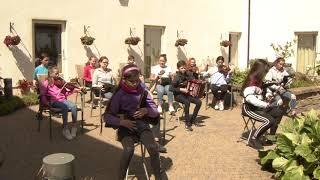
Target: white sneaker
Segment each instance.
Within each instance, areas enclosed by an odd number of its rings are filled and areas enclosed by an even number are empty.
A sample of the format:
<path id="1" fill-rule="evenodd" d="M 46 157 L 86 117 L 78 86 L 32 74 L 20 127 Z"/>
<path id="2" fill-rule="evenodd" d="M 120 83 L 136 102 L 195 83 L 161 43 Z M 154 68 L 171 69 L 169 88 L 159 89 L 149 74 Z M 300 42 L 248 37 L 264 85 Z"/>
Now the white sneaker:
<path id="1" fill-rule="evenodd" d="M 173 106 L 169 106 L 169 112 L 171 113 L 175 112 L 175 110 Z"/>
<path id="2" fill-rule="evenodd" d="M 222 111 L 224 110 L 224 101 L 220 101 L 219 104 L 219 110 Z"/>
<path id="3" fill-rule="evenodd" d="M 77 128 L 76 127 L 72 127 L 71 130 L 71 134 L 73 138 L 75 138 L 77 133 Z"/>
<path id="4" fill-rule="evenodd" d="M 215 104 L 214 108 L 216 110 L 220 109 L 219 108 L 219 102 L 216 102 L 216 106 Z"/>
<path id="5" fill-rule="evenodd" d="M 158 108 L 157 108 L 159 113 L 162 113 L 162 108 L 159 104 Z"/>
<path id="6" fill-rule="evenodd" d="M 72 140 L 73 138 L 71 134 L 69 129 L 68 128 L 64 128 L 62 131 L 63 136 L 68 140 Z"/>

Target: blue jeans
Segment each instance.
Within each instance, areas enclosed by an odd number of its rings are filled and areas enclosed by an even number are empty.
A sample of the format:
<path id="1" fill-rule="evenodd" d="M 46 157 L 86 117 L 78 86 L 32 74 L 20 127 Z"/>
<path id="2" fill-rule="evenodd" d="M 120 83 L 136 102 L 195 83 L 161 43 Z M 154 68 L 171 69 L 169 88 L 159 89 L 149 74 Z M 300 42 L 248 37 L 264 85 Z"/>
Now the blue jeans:
<path id="1" fill-rule="evenodd" d="M 170 85 L 163 86 L 161 85 L 157 85 L 156 88 L 157 95 L 158 101 L 158 105 L 164 104 L 163 103 L 163 95 L 166 93 L 168 97 L 168 100 L 169 104 L 173 104 L 173 91 L 172 93 L 169 89 Z"/>
<path id="2" fill-rule="evenodd" d="M 275 100 L 284 99 L 288 101 L 289 101 L 289 110 L 295 109 L 297 104 L 296 96 L 290 92 L 289 91 L 285 91 L 285 92 L 275 97 Z"/>
<path id="3" fill-rule="evenodd" d="M 73 102 L 66 100 L 64 102 L 60 102 L 56 101 L 51 103 L 52 107 L 61 109 L 62 116 L 63 122 L 63 126 L 66 126 L 68 121 L 68 111 L 70 108 L 72 115 L 72 121 L 74 124 L 77 120 L 77 108 L 76 104 L 73 103 Z"/>

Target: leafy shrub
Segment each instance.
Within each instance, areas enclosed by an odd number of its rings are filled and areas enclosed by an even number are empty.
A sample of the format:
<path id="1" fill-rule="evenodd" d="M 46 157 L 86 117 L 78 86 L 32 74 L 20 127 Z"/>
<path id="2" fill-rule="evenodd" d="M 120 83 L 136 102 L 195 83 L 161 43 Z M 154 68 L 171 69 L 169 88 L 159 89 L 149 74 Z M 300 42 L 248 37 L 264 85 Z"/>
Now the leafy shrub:
<path id="1" fill-rule="evenodd" d="M 6 115 L 12 112 L 13 112 L 18 109 L 25 106 L 25 105 L 21 98 L 17 97 L 18 96 L 13 96 L 9 98 L 3 96 L 1 97 L 0 98 L 0 116 Z"/>
<path id="2" fill-rule="evenodd" d="M 304 116 L 295 119 L 291 119 L 281 126 L 281 132 L 278 136 L 276 146 L 273 150 L 264 151 L 260 152 L 260 161 L 262 166 L 267 167 L 272 167 L 276 172 L 275 177 L 282 180 L 286 180 L 297 179 L 301 180 L 308 179 L 320 179 L 320 114 L 313 109 Z"/>
<path id="3" fill-rule="evenodd" d="M 22 96 L 22 100 L 26 106 L 28 106 L 35 105 L 39 103 L 38 94 L 36 93 L 29 93 L 29 94 Z"/>
<path id="4" fill-rule="evenodd" d="M 5 96 L 0 96 L 0 116 L 6 115 L 11 113 L 18 109 L 22 108 L 22 107 L 34 105 L 38 104 L 38 95 L 35 93 L 30 93 L 28 94 L 21 97 L 21 98 L 17 96 L 13 96 L 9 98 L 3 97 Z"/>
<path id="5" fill-rule="evenodd" d="M 305 74 L 296 72 L 295 74 L 295 78 L 293 82 L 290 86 L 290 88 L 305 87 L 313 86 L 317 86 L 320 85 L 320 82 L 317 81 L 313 81 L 306 76 Z"/>
<path id="6" fill-rule="evenodd" d="M 232 75 L 232 81 L 235 86 L 241 86 L 245 79 L 248 73 L 248 70 L 242 71 L 238 70 L 240 69 L 235 69 Z"/>

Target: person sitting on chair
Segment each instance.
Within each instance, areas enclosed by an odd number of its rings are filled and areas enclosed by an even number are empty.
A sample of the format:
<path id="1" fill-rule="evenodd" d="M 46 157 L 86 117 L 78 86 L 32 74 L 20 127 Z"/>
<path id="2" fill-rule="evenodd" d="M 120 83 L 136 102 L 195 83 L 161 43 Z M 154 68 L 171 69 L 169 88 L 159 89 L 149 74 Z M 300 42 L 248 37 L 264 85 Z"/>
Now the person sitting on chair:
<path id="1" fill-rule="evenodd" d="M 284 69 L 285 59 L 283 58 L 278 58 L 274 61 L 272 69 L 271 67 L 270 69 L 266 75 L 265 79 L 266 83 L 274 84 L 269 86 L 268 85 L 266 97 L 267 96 L 274 97 L 281 105 L 283 104 L 283 100 L 288 100 L 289 104 L 287 112 L 288 114 L 291 110 L 291 114 L 294 115 L 296 114 L 296 104 L 297 106 L 296 96 L 288 90 L 289 87 L 292 82 L 292 76 Z"/>
<path id="2" fill-rule="evenodd" d="M 168 97 L 169 109 L 170 113 L 174 113 L 173 100 L 173 94 L 169 89 L 172 79 L 172 69 L 168 66 L 166 65 L 167 59 L 166 55 L 165 54 L 161 54 L 159 58 L 159 64 L 153 67 L 152 67 L 151 71 L 150 80 L 153 81 L 157 81 L 156 89 L 158 101 L 158 110 L 161 114 L 162 112 L 163 97 L 164 93 L 166 93 Z"/>
<path id="3" fill-rule="evenodd" d="M 83 78 L 85 82 L 84 82 L 86 87 L 90 87 L 91 89 L 92 85 L 92 76 L 95 69 L 96 64 L 97 60 L 97 58 L 93 56 L 91 56 L 86 64 L 86 65 L 83 70 Z"/>
<path id="4" fill-rule="evenodd" d="M 93 74 L 92 82 L 92 86 L 93 88 L 98 87 L 96 88 L 101 88 L 101 93 L 105 101 L 106 101 L 110 100 L 113 94 L 115 86 L 115 80 L 113 76 L 112 70 L 108 68 L 109 62 L 108 58 L 106 56 L 102 56 L 99 60 L 98 62 L 100 67 L 95 70 Z M 99 97 L 100 89 L 93 89 L 96 96 Z"/>
<path id="5" fill-rule="evenodd" d="M 249 140 L 249 146 L 250 146 L 256 149 L 263 149 L 262 144 L 259 138 L 270 128 L 270 134 L 274 135 L 281 120 L 283 115 L 282 110 L 277 102 L 278 101 L 272 101 L 272 99 L 264 99 L 263 94 L 263 81 L 268 70 L 268 65 L 266 61 L 260 59 L 255 61 L 250 70 L 242 86 L 243 103 L 242 110 L 242 114 L 262 123 L 260 127 L 256 130 L 252 137 Z"/>
<path id="6" fill-rule="evenodd" d="M 193 75 L 195 79 L 199 79 L 200 78 L 199 76 L 200 72 L 198 67 L 197 67 L 195 58 L 191 57 L 193 58 L 190 58 L 188 59 L 186 68 L 189 73 L 193 73 L 191 74 Z"/>
<path id="7" fill-rule="evenodd" d="M 158 149 L 158 146 L 155 141 L 154 136 L 150 129 L 149 124 L 157 124 L 160 118 L 160 115 L 154 102 L 149 94 L 144 87 L 141 86 L 141 82 L 139 78 L 140 70 L 136 65 L 127 65 L 123 68 L 122 77 L 120 81 L 119 86 L 115 92 L 104 115 L 104 119 L 106 123 L 106 127 L 111 127 L 117 130 L 117 136 L 123 147 L 123 150 L 120 162 L 120 168 L 119 179 L 123 180 L 126 176 L 126 172 L 129 166 L 130 161 L 134 153 L 134 143 L 141 142 L 145 146 L 150 156 L 152 168 L 156 179 L 161 179 L 160 166 L 160 161 Z"/>
<path id="8" fill-rule="evenodd" d="M 55 80 L 59 78 L 59 71 L 57 67 L 55 66 L 49 68 L 48 73 L 48 79 L 44 81 L 40 84 L 40 102 L 42 106 L 56 108 L 60 110 L 61 110 L 63 122 L 63 128 L 62 133 L 65 138 L 69 140 L 71 140 L 76 137 L 77 129 L 76 123 L 77 119 L 77 108 L 76 104 L 68 100 L 67 101 L 67 96 L 71 95 L 74 92 L 81 92 L 81 89 L 77 88 L 76 88 L 72 91 L 69 90 L 64 87 L 58 87 Z M 68 118 L 68 111 L 71 110 L 72 116 L 72 124 L 71 133 L 67 126 Z"/>
<path id="9" fill-rule="evenodd" d="M 169 89 L 174 93 L 174 97 L 176 101 L 181 103 L 184 104 L 185 120 L 186 123 L 185 127 L 188 131 L 192 131 L 192 124 L 193 124 L 197 125 L 196 118 L 200 109 L 202 103 L 200 99 L 188 95 L 187 85 L 188 81 L 194 79 L 193 74 L 189 72 L 186 71 L 186 62 L 182 60 L 178 61 L 177 66 L 178 72 L 177 72 L 175 77 L 173 80 L 172 85 Z M 190 103 L 194 103 L 196 105 L 195 107 L 191 119 L 189 113 Z"/>
<path id="10" fill-rule="evenodd" d="M 218 67 L 218 71 L 211 76 L 210 79 L 210 87 L 213 94 L 215 98 L 215 103 L 216 103 L 214 107 L 217 110 L 224 110 L 224 102 L 225 96 L 229 88 L 228 83 L 229 82 L 231 78 L 231 74 L 227 66 L 223 65 L 219 65 Z"/>

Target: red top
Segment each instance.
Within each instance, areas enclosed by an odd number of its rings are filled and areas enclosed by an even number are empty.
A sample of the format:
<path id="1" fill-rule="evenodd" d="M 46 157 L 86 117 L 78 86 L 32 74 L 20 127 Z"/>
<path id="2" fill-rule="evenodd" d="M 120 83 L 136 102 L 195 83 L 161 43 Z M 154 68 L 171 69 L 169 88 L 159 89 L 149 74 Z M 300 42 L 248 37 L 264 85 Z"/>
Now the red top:
<path id="1" fill-rule="evenodd" d="M 88 82 L 92 82 L 92 77 L 91 70 L 92 72 L 95 68 L 89 64 L 90 65 L 86 65 L 84 68 L 83 75 L 83 79 Z"/>

